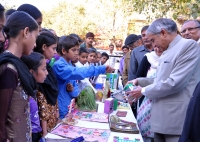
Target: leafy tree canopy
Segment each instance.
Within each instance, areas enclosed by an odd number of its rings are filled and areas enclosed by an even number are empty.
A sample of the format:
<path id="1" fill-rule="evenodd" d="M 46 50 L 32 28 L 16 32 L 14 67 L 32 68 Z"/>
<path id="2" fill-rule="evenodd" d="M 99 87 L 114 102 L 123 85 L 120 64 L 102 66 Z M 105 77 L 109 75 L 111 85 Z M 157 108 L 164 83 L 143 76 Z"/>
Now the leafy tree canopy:
<path id="1" fill-rule="evenodd" d="M 171 16 L 175 19 L 176 19 L 180 16 L 184 16 L 187 19 L 193 18 L 196 19 L 200 14 L 200 0 L 132 0 L 134 10 L 140 13 L 144 13 L 147 17 L 147 18 L 152 19 L 151 17 L 152 13 L 157 17 L 162 17 Z"/>

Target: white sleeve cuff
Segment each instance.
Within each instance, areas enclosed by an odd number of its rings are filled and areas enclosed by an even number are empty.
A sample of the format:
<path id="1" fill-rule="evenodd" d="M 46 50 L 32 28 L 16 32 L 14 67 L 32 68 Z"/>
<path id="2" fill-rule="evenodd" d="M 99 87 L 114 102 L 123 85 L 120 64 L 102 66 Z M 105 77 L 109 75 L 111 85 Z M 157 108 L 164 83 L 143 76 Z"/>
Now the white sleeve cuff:
<path id="1" fill-rule="evenodd" d="M 145 89 L 145 87 L 143 87 L 141 93 L 145 96 L 146 96 Z"/>

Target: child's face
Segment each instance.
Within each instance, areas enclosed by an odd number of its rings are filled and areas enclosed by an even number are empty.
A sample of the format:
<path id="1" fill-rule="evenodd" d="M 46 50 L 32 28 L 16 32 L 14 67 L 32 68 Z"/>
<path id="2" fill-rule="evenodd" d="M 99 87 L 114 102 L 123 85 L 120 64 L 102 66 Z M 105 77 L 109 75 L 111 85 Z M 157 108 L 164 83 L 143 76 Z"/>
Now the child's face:
<path id="1" fill-rule="evenodd" d="M 96 57 L 96 53 L 89 53 L 88 56 L 88 62 L 91 63 L 95 63 Z"/>
<path id="2" fill-rule="evenodd" d="M 48 72 L 46 68 L 46 60 L 44 59 L 41 60 L 41 65 L 38 67 L 37 72 L 36 72 L 32 70 L 31 71 L 33 75 L 36 80 L 36 82 L 41 83 L 43 83 L 46 78 L 46 77 L 48 74 Z"/>
<path id="3" fill-rule="evenodd" d="M 73 47 L 68 50 L 68 52 L 64 49 L 62 49 L 63 57 L 68 61 L 72 61 L 72 62 L 77 60 L 79 52 L 79 46 L 77 45 Z"/>
<path id="4" fill-rule="evenodd" d="M 108 58 L 106 56 L 102 56 L 104 57 L 101 57 L 101 64 L 103 65 L 107 62 Z"/>
<path id="5" fill-rule="evenodd" d="M 79 56 L 79 62 L 84 65 L 85 64 L 87 63 L 88 59 L 88 53 L 81 53 Z"/>
<path id="6" fill-rule="evenodd" d="M 101 59 L 101 54 L 97 54 L 97 60 L 96 60 L 97 62 L 98 64 Z"/>
<path id="7" fill-rule="evenodd" d="M 45 57 L 45 58 L 50 60 L 50 59 L 54 57 L 54 56 L 57 52 L 56 53 L 57 43 L 54 44 L 48 47 L 45 45 L 43 45 L 43 52 L 44 50 L 43 54 Z"/>

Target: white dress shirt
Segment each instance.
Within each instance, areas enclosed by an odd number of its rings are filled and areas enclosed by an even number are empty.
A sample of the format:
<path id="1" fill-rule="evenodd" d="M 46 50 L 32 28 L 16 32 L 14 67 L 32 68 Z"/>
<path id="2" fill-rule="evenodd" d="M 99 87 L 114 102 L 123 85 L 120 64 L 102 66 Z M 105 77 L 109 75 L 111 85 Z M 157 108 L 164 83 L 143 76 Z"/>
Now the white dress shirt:
<path id="1" fill-rule="evenodd" d="M 94 91 L 96 95 L 97 91 L 90 82 L 88 78 L 86 78 L 84 79 L 79 81 L 79 90 L 82 91 L 85 87 L 90 86 Z M 77 68 L 78 67 L 86 67 L 90 65 L 87 64 L 83 65 L 83 63 L 82 65 L 79 61 L 75 64 Z"/>

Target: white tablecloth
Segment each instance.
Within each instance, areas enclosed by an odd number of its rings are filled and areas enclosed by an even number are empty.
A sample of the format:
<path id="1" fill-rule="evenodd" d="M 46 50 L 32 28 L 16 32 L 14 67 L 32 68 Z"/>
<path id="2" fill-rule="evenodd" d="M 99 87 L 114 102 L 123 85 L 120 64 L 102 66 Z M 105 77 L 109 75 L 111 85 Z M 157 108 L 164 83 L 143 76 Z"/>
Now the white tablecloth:
<path id="1" fill-rule="evenodd" d="M 83 127 L 88 128 L 94 128 L 105 129 L 109 129 L 109 124 L 107 123 L 105 123 L 91 122 L 78 120 L 78 122 L 75 126 Z M 127 137 L 131 139 L 135 139 L 136 138 L 140 139 L 141 142 L 143 142 L 143 140 L 141 134 L 129 134 L 125 133 L 111 132 L 109 137 L 108 142 L 113 142 L 113 137 L 116 136 L 123 137 Z M 121 119 L 128 121 L 130 121 L 136 123 L 136 120 L 132 112 L 131 107 L 129 110 L 125 110 L 128 112 L 126 117 L 121 117 Z M 65 139 L 61 137 L 53 134 L 48 133 L 46 137 L 45 138 L 61 139 Z M 97 103 L 99 104 L 98 111 L 99 113 L 103 113 L 104 111 L 104 104 L 99 102 Z M 117 111 L 115 111 L 110 115 L 115 114 L 116 114 Z"/>

